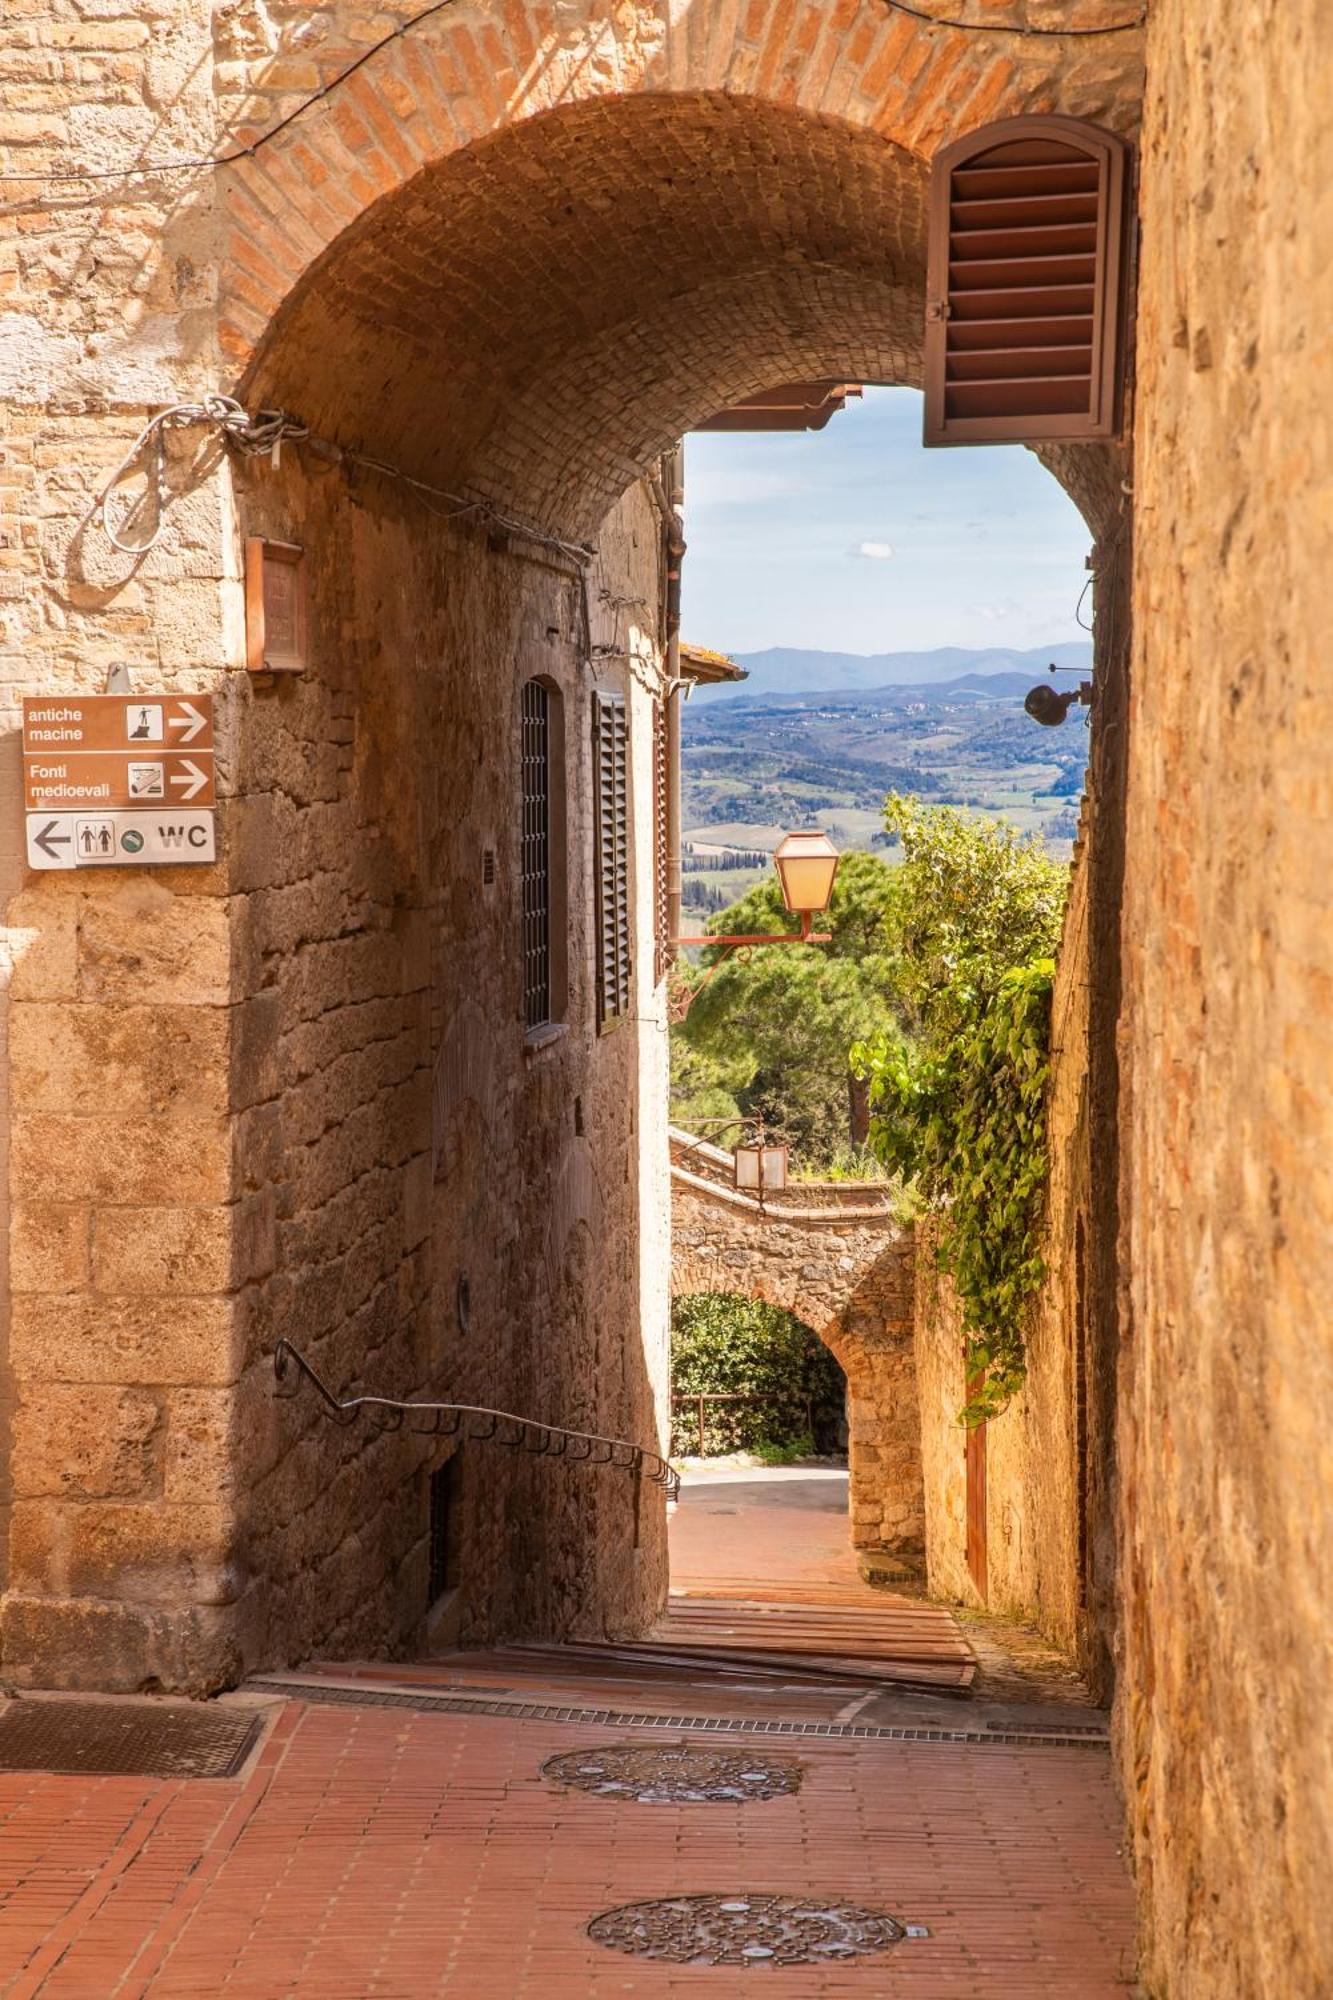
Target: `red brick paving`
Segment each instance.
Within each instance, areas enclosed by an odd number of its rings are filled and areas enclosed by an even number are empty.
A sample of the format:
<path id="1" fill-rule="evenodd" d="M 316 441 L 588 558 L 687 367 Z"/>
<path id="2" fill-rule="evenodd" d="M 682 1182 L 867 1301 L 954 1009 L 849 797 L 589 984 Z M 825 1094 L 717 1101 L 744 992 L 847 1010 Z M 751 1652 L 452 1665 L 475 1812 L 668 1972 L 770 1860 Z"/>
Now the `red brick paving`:
<path id="1" fill-rule="evenodd" d="M 743 1805 L 643 1805 L 551 1790 L 539 1771 L 552 1753 L 617 1739 L 613 1729 L 551 1721 L 275 1700 L 272 1727 L 246 1774 L 232 1782 L 0 1775 L 0 1995 L 12 2000 L 416 2000 L 573 2000 L 682 1994 L 784 2000 L 1125 2000 L 1133 1958 L 1133 1908 L 1105 1749 L 767 1738 L 765 1750 L 798 1758 L 807 1773 L 799 1795 Z M 855 1964 L 746 1970 L 664 1966 L 594 1946 L 584 1934 L 590 1917 L 620 1902 L 719 1889 L 826 1893 L 881 1908 L 932 1933 Z M 782 1585 L 800 1602 L 886 1602 L 860 1584 L 847 1549 L 845 1520 L 794 1511 L 792 1497 L 717 1517 L 687 1502 L 673 1529 L 676 1582 L 694 1593 Z M 439 1669 L 379 1668 L 382 1685 L 430 1682 Z M 681 1729 L 633 1730 L 633 1742 L 682 1741 Z M 663 1697 L 651 1682 L 627 1706 L 651 1710 Z M 731 1713 L 743 1714 L 753 1697 L 730 1689 Z"/>
<path id="2" fill-rule="evenodd" d="M 552 1791 L 538 1775 L 547 1755 L 607 1739 L 607 1731 L 540 1722 L 287 1703 L 247 1779 L 161 1782 L 21 1775 L 0 1778 L 0 1988 L 9 2000 L 111 2000 L 221 1995 L 233 2000 L 414 2000 L 440 1994 L 470 2000 L 559 2000 L 559 1996 L 733 1994 L 735 1969 L 681 1968 L 626 1957 L 589 1943 L 583 1927 L 602 1908 L 659 1894 L 716 1889 L 818 1891 L 876 1905 L 933 1933 L 852 1965 L 747 1971 L 747 1992 L 889 2000 L 1124 1999 L 1132 1954 L 1132 1901 L 1117 1847 L 1118 1816 L 1104 1752 L 826 1741 L 783 1744 L 807 1769 L 800 1794 L 738 1807 L 641 1805 Z"/>

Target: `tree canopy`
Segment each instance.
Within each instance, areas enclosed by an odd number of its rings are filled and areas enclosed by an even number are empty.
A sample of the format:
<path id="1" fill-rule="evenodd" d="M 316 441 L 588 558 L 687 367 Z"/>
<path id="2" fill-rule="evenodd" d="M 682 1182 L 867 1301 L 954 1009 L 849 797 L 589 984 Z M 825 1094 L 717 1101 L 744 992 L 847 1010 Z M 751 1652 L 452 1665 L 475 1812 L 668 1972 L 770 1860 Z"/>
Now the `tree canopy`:
<path id="1" fill-rule="evenodd" d="M 808 1168 L 827 1169 L 851 1144 L 853 1086 L 847 1052 L 856 1041 L 881 1029 L 899 978 L 895 867 L 873 855 L 844 855 L 829 911 L 818 926 L 833 933 L 830 946 L 766 946 L 726 958 L 699 992 L 673 1041 L 673 1115 L 683 1124 L 736 1115 L 763 1118 L 767 1127 L 790 1143 Z M 775 875 L 755 887 L 709 924 L 713 931 L 749 933 L 790 931 L 793 925 Z M 701 956 L 706 970 L 721 954 L 707 948 Z"/>

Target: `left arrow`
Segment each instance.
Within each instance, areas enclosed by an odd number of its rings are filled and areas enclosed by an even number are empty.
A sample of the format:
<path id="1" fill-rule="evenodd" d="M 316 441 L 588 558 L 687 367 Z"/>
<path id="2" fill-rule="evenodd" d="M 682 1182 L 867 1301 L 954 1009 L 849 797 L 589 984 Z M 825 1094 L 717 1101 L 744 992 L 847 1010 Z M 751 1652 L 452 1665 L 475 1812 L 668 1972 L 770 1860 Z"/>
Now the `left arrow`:
<path id="1" fill-rule="evenodd" d="M 53 820 L 31 836 L 35 845 L 53 860 L 58 860 L 57 847 L 61 845 L 71 845 L 72 835 L 56 833 L 59 821 Z"/>

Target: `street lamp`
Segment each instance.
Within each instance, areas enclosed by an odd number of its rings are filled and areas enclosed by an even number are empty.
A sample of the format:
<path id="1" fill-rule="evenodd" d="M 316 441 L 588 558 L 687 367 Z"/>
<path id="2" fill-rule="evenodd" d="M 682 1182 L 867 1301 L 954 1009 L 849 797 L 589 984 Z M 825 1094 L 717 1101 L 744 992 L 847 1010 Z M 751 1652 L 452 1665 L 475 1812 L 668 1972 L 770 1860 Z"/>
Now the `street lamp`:
<path id="1" fill-rule="evenodd" d="M 827 910 L 831 898 L 840 856 L 826 832 L 817 829 L 789 832 L 775 851 L 774 859 L 787 909 L 802 917 L 804 934 L 809 932 L 809 918 Z"/>
<path id="2" fill-rule="evenodd" d="M 832 934 L 812 931 L 812 918 L 826 910 L 831 900 L 840 856 L 826 832 L 815 829 L 786 833 L 774 856 L 785 907 L 802 921 L 800 931 L 763 934 L 715 934 L 683 935 L 670 940 L 674 946 L 705 946 L 719 948 L 720 954 L 704 981 L 692 988 L 679 981 L 672 990 L 669 1002 L 670 1019 L 683 1021 L 693 998 L 731 952 L 760 945 L 805 943 L 826 944 L 832 941 Z"/>
<path id="3" fill-rule="evenodd" d="M 737 1190 L 756 1194 L 761 1205 L 765 1192 L 779 1192 L 786 1189 L 788 1181 L 789 1147 L 784 1144 L 773 1144 L 766 1139 L 761 1126 L 755 1137 L 741 1141 L 733 1148 L 734 1184 Z"/>

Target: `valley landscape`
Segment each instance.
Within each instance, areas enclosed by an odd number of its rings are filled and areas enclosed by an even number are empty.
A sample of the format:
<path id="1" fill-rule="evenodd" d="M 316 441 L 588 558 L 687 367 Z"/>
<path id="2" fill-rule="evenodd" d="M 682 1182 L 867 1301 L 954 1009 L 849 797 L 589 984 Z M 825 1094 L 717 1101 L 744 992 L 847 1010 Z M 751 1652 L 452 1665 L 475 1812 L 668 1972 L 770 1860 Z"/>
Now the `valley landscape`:
<path id="1" fill-rule="evenodd" d="M 697 689 L 683 709 L 684 903 L 703 915 L 726 906 L 768 870 L 767 857 L 789 827 L 823 824 L 841 849 L 893 853 L 880 816 L 883 798 L 891 789 L 1009 821 L 1039 836 L 1053 857 L 1067 858 L 1075 835 L 1087 755 L 1086 711 L 1075 709 L 1061 728 L 1042 728 L 1023 712 L 1024 695 L 1056 665 L 1055 686 L 1066 691 L 1092 672 L 1090 646 L 1067 644 L 1027 652 L 944 650 L 864 656 L 781 649 L 736 658 L 750 675 L 745 682 Z"/>

